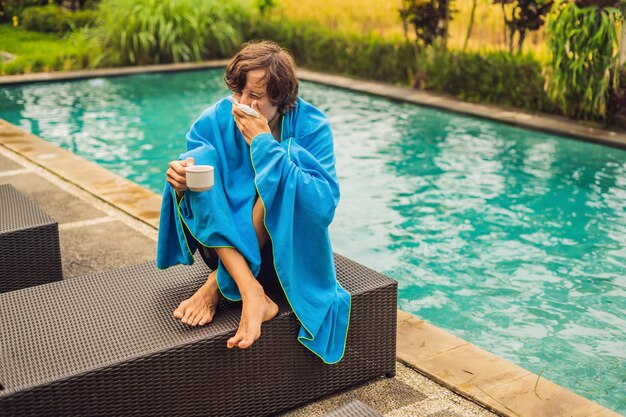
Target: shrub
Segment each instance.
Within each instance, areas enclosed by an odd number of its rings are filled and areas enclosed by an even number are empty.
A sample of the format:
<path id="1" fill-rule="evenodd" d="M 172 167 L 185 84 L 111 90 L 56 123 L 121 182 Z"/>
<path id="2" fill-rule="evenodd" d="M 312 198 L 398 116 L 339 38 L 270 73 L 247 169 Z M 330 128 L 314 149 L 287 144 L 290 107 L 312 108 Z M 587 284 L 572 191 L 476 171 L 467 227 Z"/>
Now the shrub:
<path id="1" fill-rule="evenodd" d="M 569 116 L 586 119 L 606 119 L 607 104 L 611 90 L 618 89 L 619 79 L 619 52 L 620 30 L 623 18 L 620 10 L 615 7 L 606 7 L 602 8 L 594 6 L 580 7 L 577 4 L 561 1 L 550 16 L 547 28 L 547 42 L 551 57 L 549 64 L 544 68 L 548 83 L 548 93 L 559 105 L 564 113 Z"/>
<path id="2" fill-rule="evenodd" d="M 538 111 L 554 111 L 554 106 L 544 91 L 544 79 L 541 73 L 541 64 L 532 55 L 512 54 L 505 52 L 486 52 L 482 53 L 468 52 L 454 52 L 438 50 L 434 50 L 427 54 L 420 55 L 418 64 L 425 77 L 423 87 L 430 90 L 450 94 L 467 101 L 492 103 Z"/>
<path id="3" fill-rule="evenodd" d="M 619 83 L 617 88 L 611 89 L 607 105 L 607 123 L 624 128 L 626 128 L 626 67 L 620 67 Z"/>
<path id="4" fill-rule="evenodd" d="M 90 32 L 90 36 L 99 42 L 106 54 L 102 62 L 109 65 L 130 64 L 152 64 L 222 58 L 231 55 L 241 42 L 240 27 L 248 16 L 247 2 L 242 0 L 223 2 L 216 0 L 172 0 L 168 1 L 154 0 L 103 0 L 99 9 L 99 21 L 95 30 Z"/>
<path id="5" fill-rule="evenodd" d="M 62 39 L 55 35 L 29 31 L 19 28 L 15 28 L 9 24 L 0 24 L 0 50 L 16 55 L 15 59 L 11 61 L 0 62 L 0 75 L 5 75 L 46 71 L 77 69 L 84 68 L 89 59 L 85 54 L 90 51 L 78 48 L 78 45 L 66 39 Z"/>
<path id="6" fill-rule="evenodd" d="M 543 89 L 544 82 L 541 72 L 541 64 L 531 55 L 512 55 L 505 52 L 481 53 L 460 53 L 434 49 L 429 49 L 415 57 L 412 45 L 401 39 L 395 41 L 386 39 L 373 34 L 363 35 L 333 31 L 313 22 L 293 21 L 274 21 L 265 19 L 251 24 L 246 33 L 247 39 L 262 38 L 275 40 L 290 50 L 299 65 L 312 69 L 366 79 L 404 85 L 414 84 L 418 87 L 455 96 L 461 99 L 476 102 L 496 103 L 508 106 L 536 110 L 550 111 L 553 107 Z"/>
<path id="7" fill-rule="evenodd" d="M 314 22 L 264 19 L 253 19 L 245 31 L 245 39 L 271 39 L 286 47 L 293 55 L 298 65 L 325 72 L 336 73 L 359 78 L 378 80 L 398 84 L 407 84 L 415 70 L 415 62 L 412 45 L 401 39 L 390 40 L 374 34 L 364 35 L 334 31 Z"/>
<path id="8" fill-rule="evenodd" d="M 96 17 L 96 12 L 92 10 L 85 10 L 73 12 L 65 12 L 58 6 L 54 4 L 50 4 L 42 7 L 31 7 L 24 10 L 21 15 L 24 27 L 29 30 L 47 33 L 63 34 L 93 24 Z"/>
<path id="9" fill-rule="evenodd" d="M 0 0 L 0 22 L 11 22 L 14 15 L 15 16 L 21 16 L 22 12 L 29 7 L 41 5 L 48 3 L 48 0 Z"/>

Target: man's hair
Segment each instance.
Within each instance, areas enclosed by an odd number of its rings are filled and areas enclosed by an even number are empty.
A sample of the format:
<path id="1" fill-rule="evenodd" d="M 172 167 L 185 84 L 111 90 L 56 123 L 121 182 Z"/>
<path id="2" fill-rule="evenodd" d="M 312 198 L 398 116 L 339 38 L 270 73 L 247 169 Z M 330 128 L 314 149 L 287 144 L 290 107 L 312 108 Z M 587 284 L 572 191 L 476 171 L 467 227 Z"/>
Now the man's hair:
<path id="1" fill-rule="evenodd" d="M 267 82 L 267 93 L 273 105 L 277 106 L 279 111 L 284 114 L 289 108 L 293 106 L 298 96 L 299 82 L 296 76 L 296 66 L 293 58 L 287 50 L 273 41 L 264 40 L 246 42 L 228 64 L 224 78 L 227 87 L 234 92 L 241 93 L 246 84 L 248 72 L 259 69 L 266 69 L 265 78 Z"/>

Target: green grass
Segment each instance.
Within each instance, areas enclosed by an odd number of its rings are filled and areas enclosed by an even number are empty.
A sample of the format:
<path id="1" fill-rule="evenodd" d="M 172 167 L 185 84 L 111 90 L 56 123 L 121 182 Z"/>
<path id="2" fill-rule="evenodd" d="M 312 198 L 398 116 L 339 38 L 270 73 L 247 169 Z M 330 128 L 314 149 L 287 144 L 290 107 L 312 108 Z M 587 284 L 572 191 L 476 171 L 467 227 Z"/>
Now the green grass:
<path id="1" fill-rule="evenodd" d="M 10 24 L 0 24 L 0 51 L 8 52 L 17 56 L 15 60 L 8 62 L 0 62 L 0 75 L 20 74 L 47 71 L 53 71 L 77 69 L 84 68 L 86 63 L 84 48 L 80 47 L 77 43 L 70 40 L 47 34 L 27 31 L 21 28 L 15 28 Z"/>

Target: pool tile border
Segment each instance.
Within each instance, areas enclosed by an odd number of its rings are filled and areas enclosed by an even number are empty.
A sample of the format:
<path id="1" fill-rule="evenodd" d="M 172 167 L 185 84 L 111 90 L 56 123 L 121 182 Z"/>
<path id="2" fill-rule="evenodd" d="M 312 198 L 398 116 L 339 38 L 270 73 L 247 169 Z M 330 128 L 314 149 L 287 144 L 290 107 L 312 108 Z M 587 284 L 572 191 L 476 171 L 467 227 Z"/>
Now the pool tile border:
<path id="1" fill-rule="evenodd" d="M 397 360 L 459 394 L 503 416 L 520 417 L 551 417 L 568 416 L 619 417 L 619 414 L 486 351 L 406 312 L 398 310 Z M 62 149 L 18 128 L 7 121 L 0 119 L 0 145 L 24 157 L 32 162 L 152 227 L 157 229 L 161 200 L 160 196 L 93 163 Z M 170 66 L 174 71 L 224 66 L 222 62 L 198 65 L 154 66 L 151 71 L 140 71 L 134 66 L 132 72 L 122 72 L 118 69 L 106 71 L 106 75 L 101 71 L 82 71 L 70 77 L 53 77 L 25 82 L 83 78 L 93 76 L 108 76 L 132 73 L 166 71 Z M 373 87 L 373 83 L 350 80 L 353 86 L 348 89 L 365 88 L 357 90 L 408 101 L 398 95 L 411 90 L 385 85 L 385 89 L 397 89 L 398 97 L 366 90 Z M 326 77 L 342 78 L 342 82 L 350 79 L 305 71 L 301 79 L 326 83 Z M 626 135 L 621 139 L 626 146 Z M 573 133 L 560 132 L 569 135 Z"/>
<path id="2" fill-rule="evenodd" d="M 544 378 L 457 337 L 409 313 L 398 309 L 397 356 L 398 361 L 414 369 L 455 392 L 482 405 L 493 412 L 509 417 L 620 417 L 618 413 L 574 393 Z"/>

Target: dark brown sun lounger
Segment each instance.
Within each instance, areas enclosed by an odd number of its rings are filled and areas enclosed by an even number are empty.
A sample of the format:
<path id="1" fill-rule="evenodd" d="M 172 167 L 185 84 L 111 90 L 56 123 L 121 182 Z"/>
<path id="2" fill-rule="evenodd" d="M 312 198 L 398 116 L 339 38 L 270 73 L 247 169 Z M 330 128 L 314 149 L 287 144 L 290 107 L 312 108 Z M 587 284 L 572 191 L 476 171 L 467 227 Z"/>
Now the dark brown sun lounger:
<path id="1" fill-rule="evenodd" d="M 236 333 L 242 305 L 221 299 L 214 321 L 203 327 L 190 328 L 171 316 L 180 301 L 190 296 L 206 279 L 209 270 L 200 259 L 192 266 L 177 266 L 160 272 L 150 263 L 0 294 L 0 416 L 70 415 L 259 416 L 268 415 L 292 408 L 345 388 L 376 378 L 395 375 L 397 282 L 336 254 L 339 281 L 352 295 L 352 310 L 346 352 L 338 364 L 327 365 L 297 341 L 299 323 L 283 297 L 269 293 L 280 307 L 279 315 L 262 325 L 262 336 L 249 349 L 227 348 L 226 341 Z"/>
<path id="2" fill-rule="evenodd" d="M 63 279 L 58 228 L 57 222 L 31 201 L 12 186 L 7 184 L 0 186 L 0 293 L 16 290 Z"/>

